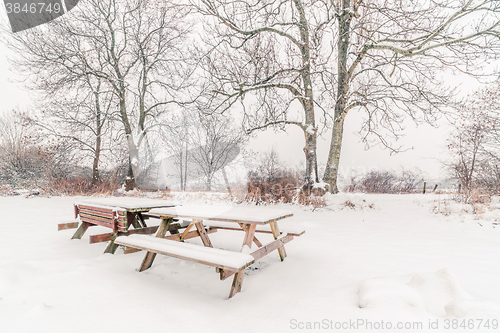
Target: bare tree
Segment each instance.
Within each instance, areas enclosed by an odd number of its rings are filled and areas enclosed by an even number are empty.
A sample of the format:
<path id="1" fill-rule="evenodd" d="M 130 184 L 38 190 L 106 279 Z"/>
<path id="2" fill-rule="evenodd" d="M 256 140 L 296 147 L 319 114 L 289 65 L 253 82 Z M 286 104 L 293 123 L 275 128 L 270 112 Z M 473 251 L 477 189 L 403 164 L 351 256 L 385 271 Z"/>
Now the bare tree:
<path id="1" fill-rule="evenodd" d="M 67 177 L 74 170 L 74 166 L 66 140 L 56 139 L 48 139 L 40 133 L 40 129 L 34 128 L 27 125 L 24 120 L 27 116 L 17 111 L 11 114 L 0 117 L 0 180 L 14 187 L 19 187 L 36 184 L 41 180 L 45 182 L 51 177 L 56 178 Z"/>
<path id="2" fill-rule="evenodd" d="M 164 126 L 159 129 L 161 133 L 161 143 L 168 149 L 169 155 L 168 159 L 171 166 L 173 163 L 173 175 L 177 180 L 178 178 L 181 191 L 185 191 L 187 187 L 188 177 L 190 171 L 190 155 L 193 142 L 192 137 L 194 132 L 199 130 L 199 128 L 195 128 L 196 120 L 196 116 L 193 116 L 188 110 L 182 109 L 182 115 L 173 116 L 169 119 L 165 121 L 169 122 L 169 126 Z M 162 168 L 168 173 L 168 167 Z"/>
<path id="3" fill-rule="evenodd" d="M 54 136 L 60 139 L 67 139 L 68 144 L 81 153 L 81 157 L 85 160 L 87 156 L 91 157 L 92 171 L 92 184 L 97 184 L 100 180 L 100 166 L 103 154 L 113 149 L 112 144 L 116 145 L 113 128 L 110 117 L 114 101 L 110 92 L 102 89 L 101 79 L 89 76 L 81 80 L 81 87 L 56 86 L 58 91 L 52 91 L 50 97 L 45 100 L 38 101 L 39 108 L 43 110 L 40 116 L 32 115 L 25 120 L 31 125 L 43 128 L 45 136 Z"/>
<path id="4" fill-rule="evenodd" d="M 285 170 L 284 166 L 284 162 L 280 159 L 279 155 L 274 146 L 270 151 L 266 152 L 260 157 L 259 162 L 260 162 L 257 168 L 258 175 L 269 181 L 273 181 L 277 179 L 282 176 L 283 171 Z"/>
<path id="5" fill-rule="evenodd" d="M 250 132 L 271 127 L 284 129 L 289 125 L 298 126 L 303 132 L 305 143 L 306 188 L 310 190 L 315 182 L 319 181 L 316 147 L 318 132 L 316 108 L 321 107 L 319 93 L 328 91 L 328 78 L 323 77 L 320 69 L 324 66 L 327 56 L 321 42 L 327 26 L 333 18 L 332 5 L 327 2 L 295 0 L 291 1 L 262 1 L 256 0 L 243 2 L 216 0 L 202 0 L 198 7 L 201 13 L 215 18 L 218 24 L 211 26 L 211 46 L 212 50 L 205 65 L 213 85 L 212 90 L 218 98 L 210 101 L 222 101 L 221 105 L 216 105 L 215 110 L 228 108 L 240 101 L 244 111 L 244 122 L 246 129 Z"/>
<path id="6" fill-rule="evenodd" d="M 81 4 L 64 17 L 49 24 L 47 30 L 42 32 L 37 28 L 15 36 L 19 53 L 22 57 L 25 72 L 36 74 L 35 80 L 38 85 L 61 85 L 66 88 L 81 84 L 82 81 L 99 82 L 99 91 L 112 93 L 112 97 L 100 96 L 114 102 L 109 116 L 121 123 L 129 151 L 129 172 L 126 183 L 130 189 L 136 186 L 135 176 L 141 172 L 139 150 L 148 131 L 159 123 L 154 119 L 168 110 L 168 105 L 181 102 L 178 92 L 189 85 L 184 79 L 184 68 L 188 62 L 181 62 L 185 54 L 182 50 L 189 28 L 184 19 L 188 12 L 187 8 L 170 3 L 162 2 L 153 4 L 142 0 L 107 0 L 103 1 L 89 0 Z M 92 84 L 87 87 L 94 92 L 97 87 Z"/>
<path id="7" fill-rule="evenodd" d="M 455 120 L 452 132 L 448 141 L 448 148 L 451 154 L 451 162 L 447 162 L 446 165 L 450 171 L 453 178 L 460 182 L 464 202 L 469 202 L 472 192 L 478 188 L 492 192 L 498 192 L 498 163 L 500 159 L 500 150 L 498 132 L 500 125 L 500 105 L 498 98 L 499 85 L 495 87 L 479 91 L 460 108 L 459 119 Z"/>
<path id="8" fill-rule="evenodd" d="M 344 120 L 351 109 L 362 109 L 367 113 L 361 129 L 363 140 L 368 143 L 372 136 L 385 146 L 397 151 L 388 140 L 387 135 L 397 136 L 402 128 L 402 121 L 408 116 L 414 120 L 432 121 L 440 107 L 450 100 L 434 74 L 445 67 L 472 74 L 482 66 L 480 61 L 495 58 L 499 48 L 500 9 L 498 1 L 482 0 L 453 1 L 403 2 L 395 0 L 366 1 L 361 0 L 333 0 L 338 30 L 333 39 L 337 47 L 337 86 L 332 137 L 324 178 L 329 185 L 329 192 L 337 192 L 337 181 L 342 142 Z"/>
<path id="9" fill-rule="evenodd" d="M 308 142 L 308 129 L 314 117 L 307 105 L 307 101 L 318 103 L 313 94 L 321 94 L 322 87 L 331 87 L 333 111 L 323 119 L 331 122 L 332 130 L 330 146 L 323 178 L 330 192 L 338 193 L 337 182 L 345 118 L 352 109 L 364 111 L 366 116 L 360 126 L 361 137 L 367 145 L 378 143 L 396 152 L 400 149 L 390 140 L 401 135 L 403 120 L 410 118 L 416 122 L 426 121 L 432 123 L 451 99 L 452 91 L 438 79 L 437 72 L 446 69 L 472 74 L 480 72 L 483 61 L 496 58 L 499 50 L 500 2 L 492 0 L 449 0 L 424 2 L 391 0 L 366 1 L 362 0 L 296 1 L 287 2 L 254 0 L 249 2 L 203 0 L 202 12 L 216 17 L 225 29 L 214 28 L 215 35 L 225 37 L 220 43 L 241 51 L 239 56 L 232 56 L 223 46 L 220 56 L 222 64 L 212 64 L 212 72 L 219 76 L 222 88 L 216 92 L 227 98 L 242 98 L 251 91 L 262 91 L 260 103 L 254 106 L 256 110 L 271 110 L 257 114 L 264 128 L 268 124 L 295 124 L 303 127 Z M 278 89 L 290 91 L 291 97 L 302 102 L 306 122 L 290 122 L 289 104 L 283 102 Z M 308 84 L 320 81 L 307 94 Z M 306 144 L 306 155 L 316 147 Z M 333 69 L 318 60 L 327 59 Z M 287 43 L 278 43 L 282 37 Z M 316 73 L 320 79 L 311 79 Z M 285 109 L 279 107 L 280 103 L 286 105 Z"/>
<path id="10" fill-rule="evenodd" d="M 237 157 L 243 144 L 246 140 L 246 137 L 242 131 L 236 129 L 232 126 L 229 118 L 215 114 L 211 116 L 200 115 L 200 121 L 198 131 L 194 132 L 192 138 L 196 147 L 192 149 L 188 160 L 195 165 L 205 179 L 206 189 L 211 192 L 214 175 L 220 170 L 223 174 L 227 185 L 228 181 L 223 168 Z"/>

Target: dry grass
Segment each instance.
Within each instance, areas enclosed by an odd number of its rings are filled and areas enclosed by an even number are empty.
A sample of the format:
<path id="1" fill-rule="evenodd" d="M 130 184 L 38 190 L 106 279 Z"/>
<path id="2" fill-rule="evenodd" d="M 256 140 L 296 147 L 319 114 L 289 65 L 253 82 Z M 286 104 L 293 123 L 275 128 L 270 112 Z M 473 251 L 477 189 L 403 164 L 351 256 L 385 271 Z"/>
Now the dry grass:
<path id="1" fill-rule="evenodd" d="M 54 179 L 50 181 L 46 185 L 41 188 L 44 194 L 56 195 L 81 196 L 101 194 L 102 195 L 112 195 L 115 190 L 120 187 L 116 183 L 108 181 L 101 181 L 95 184 L 94 185 L 90 179 L 81 177 L 83 178 L 65 179 Z"/>
<path id="2" fill-rule="evenodd" d="M 293 176 L 278 178 L 272 181 L 267 180 L 251 179 L 247 184 L 247 193 L 244 199 L 244 201 L 256 204 L 266 204 L 291 203 L 306 206 L 311 206 L 315 209 L 325 207 L 326 203 L 323 197 L 309 194 L 301 190 L 301 181 Z"/>

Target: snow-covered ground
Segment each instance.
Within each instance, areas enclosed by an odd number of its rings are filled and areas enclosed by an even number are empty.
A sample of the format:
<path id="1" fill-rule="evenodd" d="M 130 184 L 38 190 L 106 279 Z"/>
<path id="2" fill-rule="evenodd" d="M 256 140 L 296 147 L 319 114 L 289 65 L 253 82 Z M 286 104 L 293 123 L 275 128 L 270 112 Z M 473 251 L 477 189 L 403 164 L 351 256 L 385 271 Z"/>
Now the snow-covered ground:
<path id="1" fill-rule="evenodd" d="M 498 332 L 500 312 L 500 227 L 493 224 L 500 219 L 500 209 L 496 203 L 482 214 L 465 214 L 436 195 L 384 195 L 343 194 L 328 198 L 328 207 L 317 210 L 295 206 L 278 206 L 293 211 L 294 216 L 281 223 L 281 227 L 305 228 L 306 233 L 286 245 L 288 257 L 281 263 L 277 252 L 263 258 L 248 269 L 241 293 L 227 300 L 231 279 L 220 281 L 213 268 L 158 255 L 152 268 L 140 274 L 137 270 L 144 252 L 125 255 L 120 248 L 115 255 L 103 254 L 106 243 L 88 245 L 88 235 L 108 231 L 94 227 L 80 240 L 70 240 L 74 230 L 57 231 L 57 223 L 73 220 L 73 202 L 83 198 L 59 197 L 0 197 L 0 332 L 262 332 L 328 331 L 345 332 L 395 331 L 400 332 Z M 243 234 L 220 231 L 210 235 L 213 246 L 238 250 Z"/>

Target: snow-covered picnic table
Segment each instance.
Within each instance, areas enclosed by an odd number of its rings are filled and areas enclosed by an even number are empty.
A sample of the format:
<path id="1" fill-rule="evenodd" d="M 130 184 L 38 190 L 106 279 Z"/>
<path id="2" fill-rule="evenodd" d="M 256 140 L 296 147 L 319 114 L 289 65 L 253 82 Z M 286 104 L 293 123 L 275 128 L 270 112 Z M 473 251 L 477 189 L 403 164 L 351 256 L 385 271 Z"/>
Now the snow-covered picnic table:
<path id="1" fill-rule="evenodd" d="M 143 271 L 150 268 L 157 254 L 161 254 L 195 262 L 215 267 L 220 275 L 220 279 L 224 280 L 233 275 L 234 277 L 229 296 L 230 298 L 240 291 L 246 268 L 259 259 L 274 251 L 278 250 L 282 262 L 286 256 L 284 245 L 292 240 L 296 236 L 302 235 L 305 231 L 297 230 L 284 232 L 280 230 L 277 222 L 294 215 L 288 211 L 255 207 L 248 207 L 184 205 L 167 208 L 156 208 L 149 211 L 146 215 L 160 218 L 162 222 L 155 238 L 147 235 L 135 235 L 119 237 L 115 240 L 116 244 L 147 251 L 139 271 Z M 243 244 L 240 252 L 218 249 L 214 248 L 208 235 L 220 229 L 244 232 Z M 178 229 L 166 236 L 174 219 L 189 220 L 188 224 L 183 224 L 184 232 L 177 233 Z M 256 233 L 268 233 L 273 235 L 274 240 L 266 244 L 262 244 L 260 240 L 256 237 Z M 204 246 L 181 242 L 187 239 L 199 236 Z M 252 251 L 253 242 L 258 247 Z"/>
<path id="2" fill-rule="evenodd" d="M 177 203 L 172 201 L 153 199 L 129 197 L 109 197 L 107 198 L 96 198 L 84 200 L 74 203 L 75 219 L 79 217 L 80 222 L 72 222 L 59 224 L 59 230 L 74 228 L 78 228 L 71 239 L 81 239 L 87 229 L 91 226 L 101 226 L 109 228 L 114 232 L 90 236 L 90 243 L 110 241 L 105 251 L 107 253 L 114 253 L 118 246 L 114 244 L 114 240 L 117 236 L 136 234 L 153 234 L 158 230 L 158 226 L 148 227 L 143 214 L 154 208 L 175 206 Z M 132 225 L 135 229 L 129 229 Z"/>
<path id="3" fill-rule="evenodd" d="M 90 226 L 103 226 L 114 230 L 110 233 L 89 236 L 91 243 L 109 241 L 105 253 L 114 253 L 119 245 L 125 246 L 125 254 L 143 250 L 147 252 L 139 270 L 144 271 L 152 266 L 156 254 L 160 254 L 204 264 L 215 267 L 222 281 L 234 275 L 229 298 L 240 291 L 246 267 L 277 249 L 282 262 L 286 256 L 285 244 L 304 233 L 304 230 L 280 230 L 278 223 L 294 214 L 285 210 L 224 205 L 195 205 L 181 206 L 172 201 L 127 197 L 117 197 L 115 198 L 98 198 L 81 201 L 74 204 L 75 218 L 79 217 L 80 222 L 64 223 L 59 225 L 59 230 L 78 228 L 72 238 L 80 240 Z M 219 230 L 244 231 L 243 243 L 240 252 L 214 248 L 208 235 Z M 259 233 L 270 234 L 275 239 L 264 245 L 255 235 Z M 147 227 L 146 218 L 156 218 L 161 220 L 160 226 Z M 203 245 L 183 242 L 189 239 L 199 237 Z M 253 243 L 258 248 L 252 249 Z M 157 237 L 151 237 L 155 232 Z M 132 225 L 135 229 L 129 229 Z"/>

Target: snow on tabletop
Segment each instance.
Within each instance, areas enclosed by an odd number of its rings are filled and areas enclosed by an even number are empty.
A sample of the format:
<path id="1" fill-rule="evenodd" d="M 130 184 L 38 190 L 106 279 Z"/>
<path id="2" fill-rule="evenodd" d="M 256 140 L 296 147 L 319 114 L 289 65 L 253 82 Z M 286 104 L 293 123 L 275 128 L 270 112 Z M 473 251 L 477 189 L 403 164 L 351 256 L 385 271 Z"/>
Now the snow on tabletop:
<path id="1" fill-rule="evenodd" d="M 131 197 L 107 197 L 105 198 L 95 198 L 87 199 L 74 203 L 80 205 L 91 205 L 95 207 L 102 207 L 107 208 L 111 207 L 129 209 L 147 208 L 154 207 L 176 206 L 179 203 L 174 201 L 168 200 L 164 200 L 143 198 Z"/>
<path id="2" fill-rule="evenodd" d="M 266 207 L 246 207 L 226 205 L 185 205 L 169 208 L 157 208 L 149 211 L 154 214 L 165 215 L 182 216 L 188 218 L 210 219 L 215 220 L 234 220 L 261 223 L 265 223 L 275 219 L 279 219 L 292 214 L 292 212 L 288 210 L 276 209 L 269 209 Z"/>
<path id="3" fill-rule="evenodd" d="M 146 235 L 140 235 L 134 234 L 134 235 L 118 237 L 116 240 L 118 244 L 143 247 L 169 253 L 175 255 L 204 261 L 238 269 L 254 261 L 252 255 L 224 250 L 215 248 L 207 247 L 200 245 L 173 241 Z"/>

